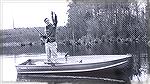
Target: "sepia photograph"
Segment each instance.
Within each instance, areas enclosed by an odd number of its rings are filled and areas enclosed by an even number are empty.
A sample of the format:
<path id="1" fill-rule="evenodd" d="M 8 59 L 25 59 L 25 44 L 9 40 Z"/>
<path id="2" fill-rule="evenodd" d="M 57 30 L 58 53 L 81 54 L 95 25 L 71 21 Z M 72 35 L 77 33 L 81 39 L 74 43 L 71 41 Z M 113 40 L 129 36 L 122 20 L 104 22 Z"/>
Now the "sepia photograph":
<path id="1" fill-rule="evenodd" d="M 3 84 L 70 84 L 150 84 L 150 16 L 150 0 L 0 0 L 0 58 L 0 82 Z"/>

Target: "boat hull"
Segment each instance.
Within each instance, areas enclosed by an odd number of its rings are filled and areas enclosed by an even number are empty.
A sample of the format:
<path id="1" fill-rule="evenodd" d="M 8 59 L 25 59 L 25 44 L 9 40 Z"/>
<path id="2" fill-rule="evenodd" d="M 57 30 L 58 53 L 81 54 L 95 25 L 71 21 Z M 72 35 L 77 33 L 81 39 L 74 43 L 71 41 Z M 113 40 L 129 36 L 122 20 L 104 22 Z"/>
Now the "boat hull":
<path id="1" fill-rule="evenodd" d="M 16 67 L 18 75 L 19 74 L 49 74 L 54 75 L 75 76 L 81 76 L 98 77 L 106 77 L 111 75 L 109 74 L 116 76 L 118 76 L 122 74 L 126 74 L 131 69 L 132 65 L 132 57 L 126 57 L 126 58 L 115 60 L 104 62 L 88 63 L 69 64 L 66 64 L 56 63 L 55 66 L 52 66 L 52 64 L 44 65 L 45 66 L 41 65 L 17 65 Z"/>
<path id="2" fill-rule="evenodd" d="M 31 65 L 29 60 L 23 63 L 16 66 L 17 71 L 18 75 L 17 74 L 18 80 L 19 80 L 27 78 L 27 79 L 30 78 L 37 80 L 40 78 L 49 79 L 53 79 L 54 76 L 54 80 L 57 75 L 57 78 L 61 78 L 61 80 L 63 75 L 63 79 L 68 77 L 68 75 L 70 79 L 71 77 L 77 79 L 75 78 L 79 78 L 92 77 L 101 78 L 105 80 L 107 79 L 109 80 L 113 79 L 118 80 L 129 81 L 129 77 L 131 76 L 132 72 L 132 56 L 126 56 L 122 58 L 117 59 L 107 60 L 108 57 L 112 57 L 113 56 L 108 56 L 104 56 L 104 61 L 99 62 L 99 60 L 92 62 L 90 62 L 84 63 L 85 60 L 93 60 L 89 58 L 85 59 L 84 58 L 78 59 L 80 58 L 76 58 L 80 61 L 79 63 L 55 63 L 53 67 L 53 64 L 48 64 L 40 65 L 32 65 L 32 62 Z M 74 61 L 76 61 L 75 57 L 74 59 L 73 57 Z M 81 60 L 82 59 L 83 62 L 82 63 Z M 95 60 L 97 57 L 94 59 Z M 70 60 L 69 58 L 68 60 Z M 29 66 L 28 64 L 29 62 Z M 113 57 L 114 59 L 114 56 Z"/>
<path id="3" fill-rule="evenodd" d="M 86 71 L 75 72 L 71 71 L 67 72 L 61 72 L 53 73 L 51 72 L 47 73 L 49 72 L 45 73 L 25 73 L 27 72 L 23 73 L 18 73 L 17 79 L 19 80 L 17 81 L 26 79 L 31 80 L 31 79 L 33 80 L 37 80 L 42 79 L 43 81 L 43 76 L 45 80 L 54 79 L 68 79 L 68 78 L 70 79 L 74 78 L 72 79 L 79 79 L 77 78 L 82 79 L 87 78 L 91 79 L 100 78 L 100 80 L 106 80 L 108 81 L 117 80 L 118 83 L 118 81 L 122 81 L 124 82 L 129 81 L 129 77 L 131 76 L 132 66 L 130 62 L 132 62 L 132 58 L 127 58 L 119 61 L 123 61 L 127 60 L 129 61 L 115 66 L 101 69 Z"/>

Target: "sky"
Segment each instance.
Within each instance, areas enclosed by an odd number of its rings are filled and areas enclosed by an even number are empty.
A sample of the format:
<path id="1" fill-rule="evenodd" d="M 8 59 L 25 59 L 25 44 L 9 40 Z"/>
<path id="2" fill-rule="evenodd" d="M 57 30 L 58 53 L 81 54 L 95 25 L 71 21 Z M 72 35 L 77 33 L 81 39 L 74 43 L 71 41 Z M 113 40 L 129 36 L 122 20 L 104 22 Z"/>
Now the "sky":
<path id="1" fill-rule="evenodd" d="M 2 19 L 1 20 L 1 25 L 0 29 L 12 29 L 13 27 L 16 28 L 20 28 L 25 27 L 23 28 L 32 27 L 44 27 L 45 25 L 45 23 L 43 21 L 47 16 L 50 20 L 51 18 L 51 11 L 53 11 L 57 14 L 58 18 L 58 26 L 65 26 L 67 22 L 68 17 L 67 10 L 70 8 L 66 6 L 68 5 L 68 1 L 72 1 L 70 0 L 1 0 L 2 2 L 0 6 L 1 12 L 0 14 Z M 137 1 L 142 1 L 143 3 L 143 0 L 139 0 Z M 14 23 L 14 27 L 13 25 Z"/>
<path id="2" fill-rule="evenodd" d="M 68 2 L 65 0 L 50 0 L 52 1 L 44 0 L 30 0 L 32 1 L 26 0 L 28 1 L 23 0 L 19 1 L 20 0 L 2 0 L 2 24 L 0 29 L 12 29 L 14 23 L 14 28 L 20 28 L 25 27 L 23 28 L 32 27 L 43 27 L 47 24 L 44 23 L 44 20 L 47 16 L 51 21 L 51 11 L 53 11 L 57 14 L 58 18 L 58 26 L 65 26 L 67 22 L 68 17 L 67 10 L 69 9 L 67 5 L 68 5 Z"/>

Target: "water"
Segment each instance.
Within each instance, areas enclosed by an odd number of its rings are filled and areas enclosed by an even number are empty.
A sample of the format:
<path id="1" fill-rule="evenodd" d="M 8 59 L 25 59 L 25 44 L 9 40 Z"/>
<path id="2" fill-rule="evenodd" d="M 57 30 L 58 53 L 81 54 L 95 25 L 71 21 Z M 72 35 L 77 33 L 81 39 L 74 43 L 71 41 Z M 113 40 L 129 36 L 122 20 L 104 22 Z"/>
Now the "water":
<path id="1" fill-rule="evenodd" d="M 149 63 L 150 61 L 148 57 L 147 50 L 147 44 L 143 42 L 135 43 L 135 42 L 133 43 L 109 43 L 93 44 L 89 46 L 83 45 L 74 45 L 76 46 L 68 45 L 64 45 L 62 44 L 58 46 L 58 51 L 61 52 L 69 52 L 70 55 L 92 55 L 94 54 L 101 55 L 115 54 L 113 55 L 120 54 L 132 54 L 133 58 L 133 66 L 132 71 L 126 74 L 125 79 L 128 79 L 127 83 L 128 82 L 129 84 L 132 83 L 147 82 L 147 81 L 149 77 Z M 114 79 L 99 77 L 100 78 L 92 77 L 80 77 L 62 76 L 44 75 L 27 75 L 23 76 L 17 75 L 15 64 L 21 63 L 23 61 L 30 58 L 47 58 L 42 54 L 36 54 L 34 53 L 30 55 L 31 56 L 25 54 L 19 55 L 6 55 L 0 58 L 0 59 L 4 59 L 0 62 L 2 62 L 3 68 L 3 81 L 7 81 L 32 82 L 37 82 L 35 81 L 42 82 L 47 82 L 50 84 L 54 84 L 52 83 L 59 84 L 100 84 L 98 83 L 107 84 L 123 84 L 126 82 L 123 80 Z M 15 57 L 16 59 L 13 58 Z"/>

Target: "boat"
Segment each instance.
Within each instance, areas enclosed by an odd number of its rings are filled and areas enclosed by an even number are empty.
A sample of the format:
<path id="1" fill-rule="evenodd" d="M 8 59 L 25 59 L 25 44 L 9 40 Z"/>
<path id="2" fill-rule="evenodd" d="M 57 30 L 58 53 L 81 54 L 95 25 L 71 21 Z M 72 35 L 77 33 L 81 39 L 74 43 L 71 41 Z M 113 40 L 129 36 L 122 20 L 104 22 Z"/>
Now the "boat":
<path id="1" fill-rule="evenodd" d="M 29 59 L 24 62 L 20 64 L 16 65 L 17 73 L 20 74 L 46 74 L 59 75 L 63 75 L 80 76 L 90 76 L 95 75 L 93 76 L 98 76 L 103 73 L 106 72 L 108 74 L 114 74 L 110 71 L 116 72 L 115 73 L 119 71 L 125 72 L 125 70 L 127 70 L 131 67 L 132 57 L 131 55 L 85 55 L 83 56 L 67 56 L 62 58 L 58 58 L 57 61 L 57 63 L 52 63 L 46 62 L 46 59 Z M 106 75 L 105 73 L 104 75 Z"/>

